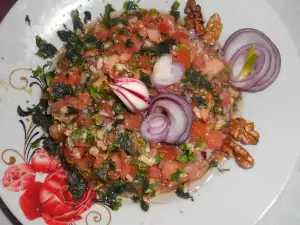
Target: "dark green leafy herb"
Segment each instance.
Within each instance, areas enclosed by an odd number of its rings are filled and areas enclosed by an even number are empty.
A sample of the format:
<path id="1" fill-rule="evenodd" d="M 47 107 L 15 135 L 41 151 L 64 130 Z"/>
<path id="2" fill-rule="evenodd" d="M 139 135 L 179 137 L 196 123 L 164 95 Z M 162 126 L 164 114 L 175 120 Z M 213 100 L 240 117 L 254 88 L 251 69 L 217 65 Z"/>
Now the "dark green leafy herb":
<path id="1" fill-rule="evenodd" d="M 186 76 L 188 80 L 191 84 L 196 86 L 198 88 L 203 88 L 208 91 L 212 91 L 213 89 L 210 83 L 202 74 L 202 73 L 192 69 L 190 69 L 186 72 Z"/>
<path id="2" fill-rule="evenodd" d="M 123 19 L 118 17 L 119 18 L 112 18 L 110 22 L 110 27 L 113 27 L 119 25 L 119 24 L 128 25 L 128 22 L 127 21 Z"/>
<path id="3" fill-rule="evenodd" d="M 104 162 L 103 166 L 98 168 L 94 169 L 95 174 L 104 181 L 107 181 L 108 176 L 108 172 L 110 171 L 114 171 L 116 168 L 116 166 L 113 160 L 112 162 L 112 159 L 105 159 Z"/>
<path id="4" fill-rule="evenodd" d="M 131 159 L 131 164 L 134 165 L 139 165 L 140 161 L 138 159 L 134 158 Z"/>
<path id="5" fill-rule="evenodd" d="M 138 1 L 126 1 L 123 5 L 123 9 L 124 9 L 126 13 L 130 11 L 138 10 L 139 8 L 138 3 L 139 5 L 140 0 L 136 0 Z"/>
<path id="6" fill-rule="evenodd" d="M 188 199 L 192 199 L 190 200 L 194 201 L 194 198 L 188 193 L 190 192 L 184 192 L 183 185 L 180 183 L 177 188 L 175 194 L 176 192 L 176 194 L 179 198 Z"/>
<path id="7" fill-rule="evenodd" d="M 84 23 L 86 23 L 91 20 L 91 16 L 92 17 L 90 12 L 89 11 L 85 11 L 84 14 L 85 15 L 84 18 Z"/>
<path id="8" fill-rule="evenodd" d="M 83 31 L 83 24 L 80 18 L 79 12 L 77 8 L 76 10 L 72 10 L 70 14 L 72 18 L 74 32 L 76 33 L 78 30 Z"/>
<path id="9" fill-rule="evenodd" d="M 67 96 L 72 96 L 74 94 L 73 91 L 72 87 L 70 85 L 63 83 L 58 83 L 53 86 L 52 99 L 55 100 L 59 100 Z"/>
<path id="10" fill-rule="evenodd" d="M 147 195 L 151 196 L 155 196 L 157 187 L 157 184 L 153 183 L 152 183 L 150 184 L 149 184 L 147 189 L 144 190 L 144 193 Z"/>
<path id="11" fill-rule="evenodd" d="M 28 24 L 30 27 L 31 25 L 31 21 L 28 15 L 26 15 L 25 20 Z"/>
<path id="12" fill-rule="evenodd" d="M 96 48 L 98 49 L 102 49 L 104 48 L 104 44 L 103 41 L 99 41 L 96 39 L 94 34 L 93 33 L 89 33 L 91 34 L 88 34 L 85 38 L 83 42 L 84 46 L 84 49 L 87 50 L 91 50 Z"/>
<path id="13" fill-rule="evenodd" d="M 115 127 L 124 123 L 124 119 L 116 119 L 112 125 L 114 127 Z"/>
<path id="14" fill-rule="evenodd" d="M 141 209 L 146 212 L 149 210 L 149 203 L 148 203 L 142 198 L 141 197 L 140 205 Z"/>
<path id="15" fill-rule="evenodd" d="M 67 107 L 68 111 L 67 114 L 70 115 L 79 113 L 79 110 L 75 108 L 68 106 Z"/>
<path id="16" fill-rule="evenodd" d="M 33 76 L 41 80 L 43 79 L 43 68 L 39 66 L 35 69 L 37 70 L 32 70 Z"/>
<path id="17" fill-rule="evenodd" d="M 198 105 L 198 106 L 202 108 L 202 107 L 206 107 L 207 106 L 206 102 L 204 98 L 200 96 L 196 96 L 198 97 L 194 97 L 193 99 Z"/>
<path id="18" fill-rule="evenodd" d="M 184 170 L 183 168 L 179 168 L 175 173 L 171 174 L 171 180 L 174 181 L 180 179 L 180 176 L 183 174 Z"/>
<path id="19" fill-rule="evenodd" d="M 219 165 L 218 161 L 214 160 L 212 162 L 211 160 L 211 164 L 210 162 L 209 168 L 217 168 L 218 171 L 224 173 L 222 172 L 227 172 L 231 170 L 229 169 L 223 169 L 219 167 Z"/>
<path id="20" fill-rule="evenodd" d="M 120 149 L 118 147 L 111 143 L 109 143 L 108 146 L 107 151 L 110 152 L 120 152 Z"/>
<path id="21" fill-rule="evenodd" d="M 53 56 L 58 52 L 56 48 L 56 47 L 49 43 L 48 43 L 39 36 L 37 34 L 36 39 L 36 44 L 39 49 L 37 53 L 35 54 L 44 59 L 55 57 Z"/>
<path id="22" fill-rule="evenodd" d="M 158 154 L 160 155 L 156 156 L 156 160 L 155 158 L 156 161 L 156 164 L 160 164 L 161 160 L 166 156 L 163 154 Z"/>
<path id="23" fill-rule="evenodd" d="M 148 174 L 148 170 L 145 168 L 139 168 L 137 171 L 136 179 L 137 178 L 139 180 L 143 180 L 147 179 Z"/>
<path id="24" fill-rule="evenodd" d="M 131 48 L 133 46 L 133 42 L 129 39 L 127 39 L 125 43 L 125 48 Z"/>
<path id="25" fill-rule="evenodd" d="M 176 0 L 175 0 L 171 8 L 170 15 L 172 15 L 174 17 L 175 21 L 179 19 L 180 17 L 179 6 L 180 8 L 180 2 L 179 2 Z"/>
<path id="26" fill-rule="evenodd" d="M 115 137 L 114 142 L 115 146 L 116 146 L 121 149 L 124 149 L 127 153 L 132 154 L 134 153 L 133 145 L 133 141 L 129 133 L 127 132 L 123 132 L 125 133 L 118 133 Z"/>
<path id="27" fill-rule="evenodd" d="M 49 137 L 48 137 L 44 140 L 43 144 L 43 148 L 49 153 L 49 155 L 53 156 L 57 156 L 59 154 L 60 150 L 59 142 Z"/>
<path id="28" fill-rule="evenodd" d="M 92 98 L 95 99 L 101 99 L 108 100 L 109 95 L 108 94 L 105 90 L 96 90 L 98 89 L 91 87 L 93 86 L 89 86 L 88 89 L 89 93 L 90 93 Z"/>
<path id="29" fill-rule="evenodd" d="M 88 188 L 88 184 L 81 175 L 77 172 L 73 172 L 69 177 L 67 181 L 69 191 L 73 194 L 72 195 L 73 200 L 79 201 L 82 197 L 85 192 Z"/>
<path id="30" fill-rule="evenodd" d="M 123 114 L 128 112 L 128 110 L 126 106 L 125 107 L 124 103 L 119 100 L 116 100 L 113 105 L 112 107 L 114 111 L 117 115 Z"/>
<path id="31" fill-rule="evenodd" d="M 166 39 L 166 40 L 155 46 L 147 48 L 143 48 L 139 53 L 142 55 L 146 55 L 150 57 L 159 56 L 163 55 L 164 54 L 169 54 L 170 52 L 170 48 L 175 45 L 176 45 L 176 40 L 174 39 Z"/>
<path id="32" fill-rule="evenodd" d="M 115 211 L 119 209 L 122 205 L 121 199 L 119 196 L 124 193 L 134 193 L 138 192 L 136 190 L 130 183 L 121 181 L 122 180 L 114 180 L 116 181 L 112 181 L 106 192 L 102 191 L 97 192 L 97 198 L 93 201 L 98 202 L 100 202 L 108 206 L 113 210 Z"/>
<path id="33" fill-rule="evenodd" d="M 176 160 L 180 162 L 185 163 L 192 161 L 196 161 L 197 160 L 194 153 L 188 149 L 186 143 L 180 145 L 181 152 L 178 156 L 177 154 Z"/>
<path id="34" fill-rule="evenodd" d="M 105 7 L 105 11 L 103 16 L 101 13 L 102 21 L 103 25 L 107 28 L 111 28 L 111 14 L 114 10 L 115 12 L 115 10 L 112 6 L 111 4 L 107 4 Z"/>
<path id="35" fill-rule="evenodd" d="M 45 99 L 41 99 L 39 104 L 33 109 L 29 109 L 30 112 L 31 110 L 32 119 L 33 123 L 40 127 L 45 131 L 48 131 L 53 122 L 52 116 L 47 114 L 48 105 L 48 101 Z"/>
<path id="36" fill-rule="evenodd" d="M 79 54 L 73 50 L 69 49 L 68 49 L 65 54 L 66 58 L 71 62 L 71 66 L 79 66 L 84 62 L 84 58 Z"/>
<path id="37" fill-rule="evenodd" d="M 154 87 L 151 81 L 150 76 L 142 71 L 140 71 L 140 79 L 148 88 L 152 88 Z"/>
<path id="38" fill-rule="evenodd" d="M 32 149 L 36 149 L 36 148 L 40 147 L 40 142 L 45 139 L 45 136 L 44 135 L 42 136 L 34 141 L 35 142 L 31 143 L 31 147 Z"/>
<path id="39" fill-rule="evenodd" d="M 72 31 L 68 30 L 59 30 L 58 29 L 57 34 L 61 41 L 66 42 L 68 42 L 71 38 L 74 34 L 75 35 Z"/>

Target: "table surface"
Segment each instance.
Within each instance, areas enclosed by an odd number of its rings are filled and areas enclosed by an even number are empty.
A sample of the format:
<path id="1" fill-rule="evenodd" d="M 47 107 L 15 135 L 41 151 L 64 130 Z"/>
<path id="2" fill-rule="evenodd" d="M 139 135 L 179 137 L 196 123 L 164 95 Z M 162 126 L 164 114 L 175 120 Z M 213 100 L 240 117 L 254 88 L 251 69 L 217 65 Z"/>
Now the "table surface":
<path id="1" fill-rule="evenodd" d="M 299 225 L 300 223 L 300 181 L 300 160 L 287 186 L 283 192 L 275 203 L 270 209 L 259 223 L 259 225 Z M 297 24 L 300 19 L 300 0 L 267 0 L 269 3 L 275 10 L 281 18 L 289 31 L 293 38 L 299 53 L 300 53 L 300 26 Z M 6 225 L 12 225 L 11 221 L 6 217 L 2 211 L 0 211 L 0 218 L 1 224 Z M 0 22 L 1 20 L 1 13 L 9 8 L 9 4 L 5 5 L 5 1 L 15 1 L 13 0 L 2 0 L 4 3 L 1 2 L 0 13 Z M 14 222 L 13 225 L 19 225 L 19 223 Z M 4 205 L 1 201 L 0 205 Z"/>

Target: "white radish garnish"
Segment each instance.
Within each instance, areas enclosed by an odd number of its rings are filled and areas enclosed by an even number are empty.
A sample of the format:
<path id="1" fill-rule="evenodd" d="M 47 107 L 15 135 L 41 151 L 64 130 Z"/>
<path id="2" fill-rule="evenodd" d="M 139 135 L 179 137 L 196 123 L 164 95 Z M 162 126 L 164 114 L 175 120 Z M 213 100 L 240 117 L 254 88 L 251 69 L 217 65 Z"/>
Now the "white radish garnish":
<path id="1" fill-rule="evenodd" d="M 147 88 L 144 83 L 139 80 L 131 78 L 123 78 L 116 80 L 116 83 L 109 85 L 114 93 L 118 96 L 121 101 L 127 106 L 130 111 L 135 112 L 142 111 L 148 108 L 150 99 L 149 98 L 149 93 Z"/>
<path id="2" fill-rule="evenodd" d="M 153 69 L 153 73 L 151 77 L 151 80 L 155 87 L 159 89 L 162 88 L 172 85 L 180 81 L 183 76 L 185 71 L 184 67 L 181 63 L 177 62 L 172 62 L 172 58 L 171 55 L 167 54 L 160 57 L 155 64 Z"/>

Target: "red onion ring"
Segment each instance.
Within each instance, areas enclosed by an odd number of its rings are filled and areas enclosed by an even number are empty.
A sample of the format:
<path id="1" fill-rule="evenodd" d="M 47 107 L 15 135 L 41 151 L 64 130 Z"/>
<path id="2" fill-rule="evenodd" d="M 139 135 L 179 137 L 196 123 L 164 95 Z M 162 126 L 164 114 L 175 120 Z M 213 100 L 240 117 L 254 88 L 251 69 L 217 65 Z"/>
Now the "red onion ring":
<path id="1" fill-rule="evenodd" d="M 169 120 L 166 116 L 160 113 L 153 113 L 145 118 L 141 125 L 141 135 L 147 140 L 151 142 L 158 142 L 163 141 L 166 139 L 169 132 L 170 125 Z"/>
<path id="2" fill-rule="evenodd" d="M 170 122 L 170 129 L 167 136 L 164 141 L 165 142 L 171 144 L 180 144 L 186 142 L 190 135 L 190 131 L 192 126 L 193 120 L 193 116 L 192 107 L 186 100 L 179 96 L 174 94 L 160 94 L 153 99 L 150 103 L 150 106 L 148 110 L 148 115 L 155 113 L 163 113 L 167 114 L 167 116 Z"/>
<path id="3" fill-rule="evenodd" d="M 252 45 L 254 44 L 260 46 L 260 50 L 264 49 L 263 48 L 268 50 L 271 56 L 269 61 L 265 60 L 265 64 L 270 67 L 261 79 L 261 77 L 252 80 L 253 77 L 257 76 L 257 72 L 251 75 L 251 79 L 247 80 L 247 85 L 237 84 L 235 81 L 232 86 L 237 86 L 243 90 L 251 92 L 254 92 L 263 90 L 269 86 L 275 81 L 279 74 L 281 65 L 281 58 L 280 53 L 278 49 L 272 41 L 262 32 L 255 29 L 250 28 L 247 28 L 239 30 L 229 37 L 224 46 L 224 57 L 225 61 L 233 62 L 233 57 L 238 50 L 240 54 L 242 48 L 247 45 Z M 265 54 L 268 51 L 264 50 Z M 265 70 L 265 67 L 261 68 Z M 261 76 L 263 74 L 259 74 Z"/>

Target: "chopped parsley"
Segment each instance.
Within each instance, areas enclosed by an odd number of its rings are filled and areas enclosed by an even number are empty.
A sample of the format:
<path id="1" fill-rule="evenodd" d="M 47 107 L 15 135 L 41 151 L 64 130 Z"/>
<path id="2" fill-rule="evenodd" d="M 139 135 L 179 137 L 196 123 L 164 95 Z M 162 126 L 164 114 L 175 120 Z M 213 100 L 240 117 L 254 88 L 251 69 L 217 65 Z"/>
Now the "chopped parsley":
<path id="1" fill-rule="evenodd" d="M 181 152 L 178 156 L 177 154 L 176 160 L 180 162 L 185 163 L 192 161 L 197 161 L 196 156 L 195 158 L 195 153 L 191 151 L 187 148 L 187 144 L 185 143 L 180 145 Z"/>
<path id="2" fill-rule="evenodd" d="M 91 86 L 89 86 L 88 89 L 89 93 L 90 93 L 92 98 L 95 99 L 99 99 L 108 100 L 109 96 L 107 92 L 107 91 L 101 89 L 97 90 L 97 89 Z"/>
<path id="3" fill-rule="evenodd" d="M 133 42 L 129 39 L 127 39 L 125 43 L 125 48 L 131 48 L 133 46 Z"/>
<path id="4" fill-rule="evenodd" d="M 36 44 L 39 50 L 38 51 L 36 54 L 38 56 L 44 59 L 51 58 L 55 57 L 54 56 L 58 51 L 55 46 L 49 43 L 44 40 L 39 36 L 37 34 L 36 39 Z"/>
<path id="5" fill-rule="evenodd" d="M 172 181 L 179 180 L 181 176 L 184 172 L 184 169 L 183 168 L 179 168 L 175 173 L 171 174 L 171 177 L 170 177 Z"/>
<path id="6" fill-rule="evenodd" d="M 73 26 L 74 31 L 75 33 L 79 31 L 83 31 L 83 24 L 80 18 L 79 12 L 77 8 L 76 10 L 72 10 L 70 14 L 72 18 Z"/>
<path id="7" fill-rule="evenodd" d="M 123 132 L 125 133 L 118 133 L 115 137 L 114 142 L 115 146 L 121 149 L 124 149 L 127 153 L 132 154 L 134 153 L 134 149 L 133 148 L 134 144 L 132 138 L 128 132 Z"/>
<path id="8" fill-rule="evenodd" d="M 198 88 L 200 89 L 203 88 L 208 91 L 212 91 L 213 89 L 213 88 L 208 80 L 204 77 L 202 73 L 192 69 L 189 69 L 186 73 L 186 77 L 190 84 L 194 85 Z"/>
<path id="9" fill-rule="evenodd" d="M 123 5 L 123 9 L 125 10 L 125 14 L 126 13 L 130 11 L 138 10 L 139 8 L 138 3 L 139 5 L 140 0 L 136 0 L 138 1 L 126 1 Z"/>
<path id="10" fill-rule="evenodd" d="M 92 12 L 86 11 L 84 13 L 85 17 L 84 15 L 84 23 L 86 23 L 91 20 L 91 16 L 92 18 L 91 13 Z"/>
<path id="11" fill-rule="evenodd" d="M 179 6 L 180 8 L 180 2 L 176 0 L 175 0 L 172 6 L 171 7 L 170 15 L 172 15 L 174 17 L 175 21 L 179 19 L 180 17 Z"/>
<path id="12" fill-rule="evenodd" d="M 148 170 L 145 168 L 140 168 L 137 170 L 137 173 L 136 177 L 138 180 L 142 180 L 147 179 L 148 174 Z"/>
<path id="13" fill-rule="evenodd" d="M 67 96 L 72 96 L 74 93 L 72 88 L 69 84 L 63 83 L 58 83 L 53 86 L 53 91 L 51 95 L 52 99 L 54 100 L 58 100 L 62 99 Z"/>
<path id="14" fill-rule="evenodd" d="M 28 15 L 26 15 L 25 18 L 25 22 L 27 22 L 30 27 L 31 25 L 31 21 Z"/>
<path id="15" fill-rule="evenodd" d="M 88 184 L 84 179 L 79 173 L 80 172 L 73 172 L 69 177 L 67 181 L 69 191 L 73 194 L 72 195 L 73 200 L 79 201 L 82 197 L 85 192 L 88 188 Z"/>
<path id="16" fill-rule="evenodd" d="M 156 156 L 155 161 L 156 159 L 156 164 L 160 164 L 161 160 L 164 159 L 165 155 L 164 154 L 160 154 Z"/>
<path id="17" fill-rule="evenodd" d="M 102 179 L 103 181 L 107 181 L 108 176 L 108 172 L 111 171 L 115 171 L 116 167 L 115 162 L 110 159 L 105 159 L 102 167 L 101 167 L 94 169 L 94 171 L 95 175 Z"/>
<path id="18" fill-rule="evenodd" d="M 227 172 L 231 170 L 227 168 L 227 169 L 220 168 L 219 166 L 219 162 L 215 160 L 211 161 L 211 162 L 209 166 L 209 168 L 217 168 L 218 171 L 224 173 L 222 172 Z"/>
<path id="19" fill-rule="evenodd" d="M 179 183 L 175 192 L 178 197 L 180 198 L 187 199 L 192 199 L 190 200 L 194 201 L 194 198 L 188 193 L 190 192 L 184 192 L 183 185 L 181 182 L 180 185 Z"/>
<path id="20" fill-rule="evenodd" d="M 140 71 L 140 79 L 148 88 L 152 88 L 154 87 L 151 81 L 150 76 L 142 71 Z"/>

